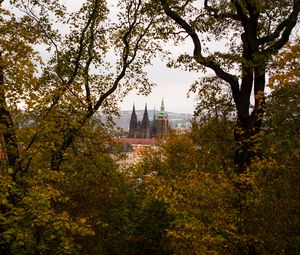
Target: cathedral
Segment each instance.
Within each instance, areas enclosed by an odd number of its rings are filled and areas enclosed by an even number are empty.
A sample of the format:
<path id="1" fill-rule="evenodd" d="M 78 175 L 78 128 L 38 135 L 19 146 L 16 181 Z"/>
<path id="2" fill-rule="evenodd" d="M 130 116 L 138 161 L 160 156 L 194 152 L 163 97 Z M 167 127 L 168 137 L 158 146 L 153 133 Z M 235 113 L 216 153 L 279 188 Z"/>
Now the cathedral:
<path id="1" fill-rule="evenodd" d="M 161 138 L 168 134 L 170 132 L 170 128 L 167 113 L 165 112 L 164 101 L 162 100 L 161 106 L 160 110 L 158 114 L 156 114 L 154 109 L 153 120 L 149 122 L 149 118 L 146 104 L 145 109 L 142 121 L 137 121 L 137 116 L 135 110 L 135 105 L 133 105 L 133 110 L 131 116 L 129 130 L 129 138 L 139 138 L 143 139 L 156 138 Z"/>

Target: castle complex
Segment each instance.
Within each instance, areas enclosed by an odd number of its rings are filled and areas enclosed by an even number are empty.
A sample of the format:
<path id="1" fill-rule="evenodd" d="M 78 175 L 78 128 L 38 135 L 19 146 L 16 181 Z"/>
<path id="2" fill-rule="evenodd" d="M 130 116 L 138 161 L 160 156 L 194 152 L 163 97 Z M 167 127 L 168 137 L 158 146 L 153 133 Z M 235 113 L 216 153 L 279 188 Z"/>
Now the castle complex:
<path id="1" fill-rule="evenodd" d="M 140 138 L 144 139 L 155 138 L 161 138 L 168 134 L 170 132 L 170 128 L 167 114 L 165 111 L 164 102 L 162 99 L 161 108 L 157 116 L 154 110 L 153 120 L 149 122 L 149 118 L 146 104 L 145 109 L 142 121 L 137 121 L 137 116 L 135 110 L 135 105 L 133 105 L 133 110 L 131 116 L 129 130 L 129 138 Z"/>

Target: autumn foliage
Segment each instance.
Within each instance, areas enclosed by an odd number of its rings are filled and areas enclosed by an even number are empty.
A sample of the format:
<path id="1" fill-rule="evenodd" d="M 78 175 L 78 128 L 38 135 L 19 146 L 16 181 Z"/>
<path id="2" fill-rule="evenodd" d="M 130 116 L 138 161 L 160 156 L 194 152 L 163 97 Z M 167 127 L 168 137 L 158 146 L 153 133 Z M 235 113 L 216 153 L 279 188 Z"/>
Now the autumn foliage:
<path id="1" fill-rule="evenodd" d="M 300 146 L 300 122 L 299 38 L 292 38 L 294 26 L 298 25 L 299 0 L 257 1 L 203 1 L 203 7 L 193 0 L 181 1 L 164 0 L 156 1 L 128 0 L 119 2 L 113 13 L 111 4 L 99 0 L 85 1 L 78 10 L 71 12 L 60 1 L 50 0 L 33 1 L 1 0 L 0 8 L 0 254 L 150 254 L 172 254 L 293 255 L 300 254 Z M 184 133 L 173 132 L 169 137 L 155 142 L 156 146 L 143 151 L 138 161 L 130 165 L 122 165 L 125 154 L 113 143 L 114 124 L 112 118 L 118 114 L 117 103 L 134 89 L 147 96 L 153 84 L 148 80 L 145 69 L 155 57 L 169 58 L 168 67 L 197 71 L 214 71 L 192 84 L 190 92 L 198 95 L 192 129 Z M 188 37 L 193 43 L 193 54 L 183 54 L 172 60 L 166 46 L 183 43 Z M 227 51 L 222 52 L 207 49 L 211 40 L 226 42 Z M 267 84 L 271 91 L 266 93 Z"/>

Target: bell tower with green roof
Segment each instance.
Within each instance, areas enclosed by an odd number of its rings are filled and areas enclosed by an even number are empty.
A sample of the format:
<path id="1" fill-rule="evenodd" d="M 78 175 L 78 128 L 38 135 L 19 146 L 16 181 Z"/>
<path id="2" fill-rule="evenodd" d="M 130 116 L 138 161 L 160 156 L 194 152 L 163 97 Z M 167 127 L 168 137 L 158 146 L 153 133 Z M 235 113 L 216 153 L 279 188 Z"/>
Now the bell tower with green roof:
<path id="1" fill-rule="evenodd" d="M 170 128 L 169 126 L 168 115 L 165 110 L 164 101 L 163 99 L 162 99 L 160 111 L 157 115 L 156 124 L 156 137 L 160 137 L 161 138 L 165 136 L 165 135 L 169 133 Z"/>
<path id="2" fill-rule="evenodd" d="M 164 100 L 162 99 L 160 111 L 158 114 L 158 117 L 168 117 L 166 112 L 165 111 Z"/>

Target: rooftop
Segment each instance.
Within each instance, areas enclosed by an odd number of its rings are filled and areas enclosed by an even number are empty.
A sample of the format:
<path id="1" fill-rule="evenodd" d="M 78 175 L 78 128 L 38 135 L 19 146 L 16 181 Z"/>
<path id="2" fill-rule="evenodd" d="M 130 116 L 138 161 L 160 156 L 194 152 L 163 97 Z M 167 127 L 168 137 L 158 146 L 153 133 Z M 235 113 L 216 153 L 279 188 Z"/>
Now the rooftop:
<path id="1" fill-rule="evenodd" d="M 128 143 L 134 145 L 132 144 L 148 145 L 154 145 L 156 144 L 156 140 L 154 139 L 145 139 L 133 138 L 129 138 L 123 137 L 125 138 L 121 137 L 123 138 L 114 138 L 114 141 L 117 142 L 124 143 Z"/>

